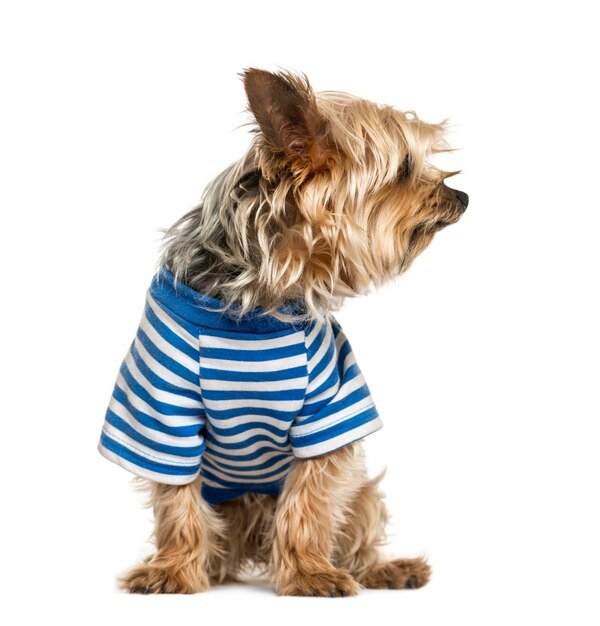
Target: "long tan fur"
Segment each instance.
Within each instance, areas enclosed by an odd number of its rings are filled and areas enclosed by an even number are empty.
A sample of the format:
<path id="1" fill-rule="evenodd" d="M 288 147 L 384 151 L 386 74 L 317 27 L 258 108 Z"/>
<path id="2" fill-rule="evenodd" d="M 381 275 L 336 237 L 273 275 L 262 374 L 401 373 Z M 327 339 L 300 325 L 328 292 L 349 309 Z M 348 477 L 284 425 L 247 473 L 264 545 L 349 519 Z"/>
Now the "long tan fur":
<path id="1" fill-rule="evenodd" d="M 222 300 L 224 314 L 237 316 L 259 307 L 276 317 L 324 318 L 341 305 L 345 297 L 361 294 L 404 272 L 440 229 L 459 220 L 467 204 L 443 182 L 452 174 L 433 167 L 428 160 L 433 153 L 448 149 L 443 137 L 445 124 L 426 124 L 415 115 L 338 92 L 314 93 L 305 76 L 251 69 L 242 74 L 250 110 L 256 122 L 254 138 L 247 153 L 208 184 L 200 204 L 167 230 L 160 263 L 190 288 Z M 124 590 L 146 593 L 195 593 L 256 568 L 270 574 L 280 595 L 352 596 L 360 588 L 401 588 L 422 586 L 429 578 L 429 567 L 423 559 L 383 560 L 379 549 L 384 542 L 387 514 L 377 479 L 368 479 L 360 443 L 353 443 L 321 457 L 293 461 L 279 497 L 250 494 L 211 508 L 201 497 L 199 481 L 183 486 L 149 485 L 156 521 L 156 554 L 120 580 Z M 287 303 L 302 301 L 303 310 L 286 310 Z"/>
<path id="2" fill-rule="evenodd" d="M 168 266 L 177 279 L 198 291 L 222 300 L 230 315 L 241 315 L 257 307 L 279 317 L 279 308 L 289 301 L 302 299 L 309 317 L 320 318 L 339 308 L 344 298 L 366 293 L 370 287 L 383 284 L 407 269 L 441 226 L 455 222 L 462 213 L 442 182 L 453 173 L 441 171 L 427 162 L 430 154 L 448 149 L 443 137 L 444 124 L 427 124 L 414 115 L 339 92 L 313 93 L 307 81 L 293 75 L 249 70 L 244 76 L 252 114 L 263 124 L 246 154 L 219 175 L 206 187 L 201 204 L 177 221 L 166 233 L 160 265 Z M 264 100 L 281 98 L 280 107 L 295 118 L 289 123 L 275 105 Z M 305 107 L 304 120 L 294 109 Z M 266 126 L 265 117 L 274 116 L 274 122 Z"/>
<path id="3" fill-rule="evenodd" d="M 216 512 L 201 498 L 199 479 L 184 486 L 160 484 L 153 482 L 146 483 L 155 517 L 155 528 L 154 537 L 157 553 L 141 565 L 133 569 L 119 581 L 121 588 L 134 593 L 194 593 L 206 590 L 210 584 L 209 574 L 223 558 L 224 528 L 223 523 Z"/>
<path id="4" fill-rule="evenodd" d="M 210 585 L 236 580 L 240 574 L 254 571 L 270 573 L 278 593 L 282 595 L 343 596 L 354 595 L 361 586 L 368 588 L 415 588 L 424 585 L 429 579 L 430 570 L 424 559 L 400 559 L 384 561 L 379 549 L 385 542 L 385 525 L 388 518 L 382 495 L 377 486 L 381 477 L 369 479 L 366 472 L 362 445 L 355 443 L 321 457 L 297 461 L 288 476 L 280 498 L 253 493 L 212 508 L 201 499 L 198 481 L 181 487 L 148 482 L 155 518 L 156 554 L 119 580 L 121 587 L 133 593 L 194 593 L 208 589 Z"/>

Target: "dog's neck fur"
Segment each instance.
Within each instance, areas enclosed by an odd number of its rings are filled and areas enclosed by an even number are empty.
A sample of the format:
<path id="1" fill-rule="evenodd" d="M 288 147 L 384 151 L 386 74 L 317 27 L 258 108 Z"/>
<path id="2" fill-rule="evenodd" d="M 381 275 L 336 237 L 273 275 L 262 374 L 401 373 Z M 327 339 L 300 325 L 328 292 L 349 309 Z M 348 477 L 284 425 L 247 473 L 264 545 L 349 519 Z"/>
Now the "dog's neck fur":
<path id="1" fill-rule="evenodd" d="M 265 265 L 265 259 L 272 260 L 272 248 L 281 238 L 285 230 L 293 221 L 292 210 L 286 211 L 289 202 L 284 202 L 281 210 L 273 213 L 274 195 L 281 194 L 281 186 L 268 181 L 255 166 L 251 149 L 248 155 L 225 170 L 207 186 L 200 204 L 185 215 L 166 231 L 160 265 L 169 269 L 178 281 L 199 292 L 220 300 L 229 315 L 239 316 L 259 308 L 281 319 L 326 318 L 335 307 L 333 299 L 310 294 L 310 312 L 305 308 L 306 287 L 302 275 L 292 284 L 285 285 L 273 279 L 269 272 L 278 270 Z"/>

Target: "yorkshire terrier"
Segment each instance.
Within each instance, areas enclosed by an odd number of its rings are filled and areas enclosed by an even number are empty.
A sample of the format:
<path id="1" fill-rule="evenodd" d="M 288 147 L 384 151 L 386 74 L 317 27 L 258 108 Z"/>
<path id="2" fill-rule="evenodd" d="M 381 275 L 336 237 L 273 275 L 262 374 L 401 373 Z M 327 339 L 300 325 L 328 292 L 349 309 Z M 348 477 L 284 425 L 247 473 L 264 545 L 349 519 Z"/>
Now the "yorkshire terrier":
<path id="1" fill-rule="evenodd" d="M 150 286 L 138 332 L 122 364 L 105 419 L 99 449 L 104 456 L 142 478 L 150 493 L 155 519 L 156 553 L 119 580 L 121 588 L 133 593 L 197 593 L 257 568 L 271 575 L 278 595 L 350 596 L 362 588 L 418 588 L 428 581 L 431 569 L 423 558 L 385 560 L 380 553 L 387 517 L 378 478 L 368 478 L 360 439 L 382 427 L 380 419 L 346 336 L 332 314 L 346 297 L 361 294 L 403 273 L 439 230 L 458 221 L 467 207 L 468 195 L 446 186 L 444 180 L 457 172 L 444 172 L 427 161 L 433 153 L 450 149 L 443 137 L 447 124 L 426 124 L 415 115 L 336 91 L 314 93 L 305 75 L 249 69 L 241 74 L 256 132 L 247 153 L 208 184 L 200 204 L 166 230 L 159 267 Z"/>

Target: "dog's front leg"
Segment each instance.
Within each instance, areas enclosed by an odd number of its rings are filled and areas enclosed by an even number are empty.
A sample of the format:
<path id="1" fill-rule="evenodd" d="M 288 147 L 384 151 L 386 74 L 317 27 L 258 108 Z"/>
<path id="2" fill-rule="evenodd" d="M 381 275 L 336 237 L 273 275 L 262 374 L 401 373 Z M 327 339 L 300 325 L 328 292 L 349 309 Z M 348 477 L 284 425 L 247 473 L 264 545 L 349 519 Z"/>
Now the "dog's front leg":
<path id="1" fill-rule="evenodd" d="M 360 586 L 345 569 L 336 569 L 331 562 L 336 532 L 344 521 L 346 508 L 359 486 L 360 464 L 355 446 L 350 445 L 319 457 L 296 461 L 286 479 L 279 501 L 274 524 L 273 569 L 278 595 L 325 596 L 329 597 L 354 595 Z"/>
<path id="2" fill-rule="evenodd" d="M 187 485 L 171 485 L 147 482 L 150 493 L 150 501 L 155 517 L 155 533 L 156 553 L 139 566 L 133 569 L 119 581 L 121 588 L 132 593 L 194 593 L 206 590 L 209 586 L 208 572 L 215 559 L 220 557 L 220 544 L 219 539 L 222 534 L 222 522 L 214 510 L 201 498 L 199 480 Z"/>

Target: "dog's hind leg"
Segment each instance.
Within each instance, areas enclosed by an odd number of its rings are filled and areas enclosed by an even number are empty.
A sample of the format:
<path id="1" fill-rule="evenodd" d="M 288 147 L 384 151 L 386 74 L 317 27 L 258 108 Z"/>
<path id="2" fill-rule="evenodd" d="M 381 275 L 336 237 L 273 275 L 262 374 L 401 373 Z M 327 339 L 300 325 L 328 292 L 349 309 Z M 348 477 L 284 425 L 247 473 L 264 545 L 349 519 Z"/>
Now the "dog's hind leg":
<path id="1" fill-rule="evenodd" d="M 381 492 L 377 489 L 381 476 L 365 483 L 358 492 L 350 508 L 346 521 L 337 535 L 334 562 L 337 566 L 349 570 L 362 587 L 373 589 L 385 589 L 417 588 L 427 584 L 430 574 L 430 567 L 423 558 L 385 560 L 381 557 L 379 549 L 386 541 L 385 529 L 388 519 L 388 515 Z"/>
<path id="2" fill-rule="evenodd" d="M 169 485 L 145 481 L 150 493 L 150 501 L 155 517 L 155 535 L 156 553 L 139 566 L 133 569 L 119 580 L 121 588 L 132 593 L 196 593 L 209 588 L 210 580 L 208 572 L 214 567 L 214 561 L 223 558 L 223 523 L 216 511 L 201 498 L 199 479 L 190 484 L 184 485 Z"/>
<path id="3" fill-rule="evenodd" d="M 215 508 L 226 527 L 226 536 L 224 540 L 224 554 L 222 559 L 213 560 L 209 575 L 213 585 L 237 580 L 238 576 L 246 570 L 258 570 L 262 573 L 268 569 L 272 550 L 272 529 L 277 500 L 276 496 L 249 493 L 220 505 Z"/>

